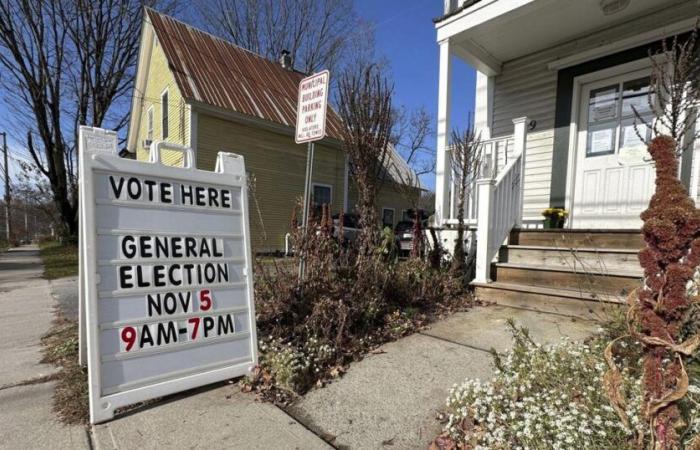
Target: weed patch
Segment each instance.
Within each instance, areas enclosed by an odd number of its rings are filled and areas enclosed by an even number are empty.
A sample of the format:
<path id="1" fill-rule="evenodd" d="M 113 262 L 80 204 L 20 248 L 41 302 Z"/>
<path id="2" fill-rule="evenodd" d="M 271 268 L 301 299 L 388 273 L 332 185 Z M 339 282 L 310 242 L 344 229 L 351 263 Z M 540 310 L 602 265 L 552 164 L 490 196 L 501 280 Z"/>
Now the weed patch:
<path id="1" fill-rule="evenodd" d="M 74 244 L 64 244 L 54 241 L 41 244 L 40 253 L 45 268 L 44 273 L 44 277 L 49 280 L 59 278 L 78 275 L 78 267 L 79 261 L 78 246 Z"/>
<path id="2" fill-rule="evenodd" d="M 59 315 L 54 321 L 52 328 L 42 337 L 42 362 L 56 365 L 60 369 L 55 377 L 56 381 L 56 386 L 53 399 L 53 410 L 64 423 L 71 424 L 87 424 L 89 417 L 88 385 L 87 370 L 78 364 L 79 338 L 78 326 L 77 322 L 65 318 Z"/>

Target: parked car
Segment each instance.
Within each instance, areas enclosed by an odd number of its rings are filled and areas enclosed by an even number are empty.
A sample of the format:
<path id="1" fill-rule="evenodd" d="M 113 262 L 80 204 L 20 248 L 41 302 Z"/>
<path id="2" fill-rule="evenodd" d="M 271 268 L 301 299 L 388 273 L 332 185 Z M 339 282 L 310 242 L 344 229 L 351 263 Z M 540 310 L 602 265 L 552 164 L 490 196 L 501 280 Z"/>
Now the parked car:
<path id="1" fill-rule="evenodd" d="M 345 242 L 353 242 L 357 239 L 360 230 L 359 217 L 355 214 L 343 214 L 342 239 Z M 333 236 L 337 239 L 339 238 L 340 226 L 339 214 L 332 215 L 333 223 Z"/>
<path id="2" fill-rule="evenodd" d="M 395 227 L 394 231 L 396 238 L 397 247 L 399 251 L 401 256 L 404 256 L 412 250 L 413 246 L 413 228 L 414 224 L 413 221 L 399 221 Z"/>

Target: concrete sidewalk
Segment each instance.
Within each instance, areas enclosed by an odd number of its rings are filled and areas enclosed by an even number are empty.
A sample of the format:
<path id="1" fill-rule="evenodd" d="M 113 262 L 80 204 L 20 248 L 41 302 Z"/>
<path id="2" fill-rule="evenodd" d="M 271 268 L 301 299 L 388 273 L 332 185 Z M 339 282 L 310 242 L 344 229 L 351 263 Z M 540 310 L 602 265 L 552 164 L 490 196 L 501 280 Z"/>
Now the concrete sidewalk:
<path id="1" fill-rule="evenodd" d="M 273 404 L 255 402 L 253 394 L 244 394 L 236 384 L 221 384 L 175 395 L 122 415 L 110 422 L 92 428 L 61 425 L 52 412 L 53 382 L 42 379 L 55 372 L 55 368 L 38 362 L 41 358 L 40 338 L 49 329 L 55 308 L 59 308 L 66 318 L 77 320 L 77 277 L 69 277 L 49 282 L 41 278 L 43 270 L 37 247 L 26 246 L 0 254 L 0 359 L 3 363 L 0 367 L 0 406 L 0 448 L 63 449 L 197 448 L 316 449 L 330 448 L 327 444 Z"/>
<path id="2" fill-rule="evenodd" d="M 442 428 L 434 417 L 443 409 L 448 389 L 467 377 L 487 379 L 492 375 L 490 347 L 502 351 L 510 347 L 510 337 L 506 329 L 506 320 L 511 316 L 520 325 L 528 326 L 535 340 L 551 343 L 566 335 L 578 340 L 587 336 L 598 326 L 593 322 L 575 321 L 566 317 L 496 306 L 478 307 L 435 324 L 428 330 L 382 346 L 379 351 L 352 365 L 346 375 L 325 388 L 311 391 L 286 412 L 271 404 L 256 402 L 252 394 L 242 393 L 236 384 L 223 383 L 171 396 L 119 415 L 112 421 L 88 429 L 80 426 L 67 427 L 58 423 L 51 410 L 53 383 L 36 379 L 53 373 L 54 368 L 38 363 L 40 356 L 39 338 L 49 329 L 54 307 L 70 318 L 77 318 L 77 281 L 75 277 L 47 282 L 41 278 L 42 268 L 36 247 L 23 247 L 0 255 L 0 358 L 5 363 L 0 366 L 0 406 L 0 448 L 88 448 L 107 449 L 188 447 L 277 449 L 370 448 L 424 448 Z"/>
<path id="3" fill-rule="evenodd" d="M 40 338 L 49 329 L 52 318 L 53 301 L 49 293 L 49 282 L 41 278 L 43 270 L 37 247 L 25 246 L 0 254 L 0 361 L 0 384 L 0 448 L 73 449 L 89 448 L 87 433 L 83 427 L 62 425 L 55 419 L 52 408 L 53 382 L 46 382 L 43 378 L 56 372 L 54 367 L 39 363 L 41 356 Z"/>
<path id="4" fill-rule="evenodd" d="M 549 314 L 497 306 L 475 307 L 435 324 L 431 329 L 382 346 L 377 354 L 372 354 L 352 366 L 344 377 L 322 389 L 312 391 L 290 408 L 291 414 L 319 434 L 325 436 L 336 448 L 369 449 L 385 448 L 402 449 L 425 449 L 429 443 L 442 429 L 436 418 L 437 412 L 444 410 L 449 388 L 467 378 L 489 379 L 492 375 L 490 347 L 502 351 L 512 347 L 506 324 L 507 318 L 514 318 L 518 325 L 528 327 L 534 339 L 541 343 L 555 342 L 565 335 L 577 340 L 586 337 L 597 328 L 597 324 Z"/>

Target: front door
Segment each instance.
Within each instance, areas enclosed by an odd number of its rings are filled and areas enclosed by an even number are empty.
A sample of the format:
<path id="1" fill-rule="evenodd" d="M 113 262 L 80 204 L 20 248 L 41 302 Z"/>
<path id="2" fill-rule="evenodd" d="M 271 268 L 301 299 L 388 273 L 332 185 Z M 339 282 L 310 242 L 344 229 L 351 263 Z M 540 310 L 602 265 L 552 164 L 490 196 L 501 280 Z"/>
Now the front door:
<path id="1" fill-rule="evenodd" d="M 634 72 L 582 85 L 577 142 L 574 194 L 570 221 L 572 228 L 618 229 L 639 229 L 642 223 L 639 214 L 646 209 L 654 190 L 655 172 L 644 143 L 651 138 L 651 130 L 647 125 L 654 119 L 649 103 L 649 70 Z"/>

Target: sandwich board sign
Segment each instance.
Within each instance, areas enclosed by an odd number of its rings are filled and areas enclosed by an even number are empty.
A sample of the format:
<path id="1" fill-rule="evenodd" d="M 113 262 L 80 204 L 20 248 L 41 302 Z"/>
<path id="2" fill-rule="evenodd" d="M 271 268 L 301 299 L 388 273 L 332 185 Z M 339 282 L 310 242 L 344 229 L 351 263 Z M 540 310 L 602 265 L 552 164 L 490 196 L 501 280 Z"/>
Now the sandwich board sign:
<path id="1" fill-rule="evenodd" d="M 305 143 L 323 139 L 325 134 L 329 84 L 329 70 L 324 71 L 314 74 L 301 80 L 299 86 L 295 140 L 297 144 Z"/>
<path id="2" fill-rule="evenodd" d="M 118 157 L 115 134 L 104 130 L 81 126 L 80 133 L 80 202 L 82 295 L 84 301 L 91 424 L 112 419 L 116 408 L 246 374 L 257 362 L 257 352 L 245 166 L 242 156 L 219 152 L 214 173 L 195 169 L 192 149 L 163 142 L 152 143 L 149 163 Z M 183 152 L 184 168 L 162 165 L 160 155 L 163 149 Z"/>

